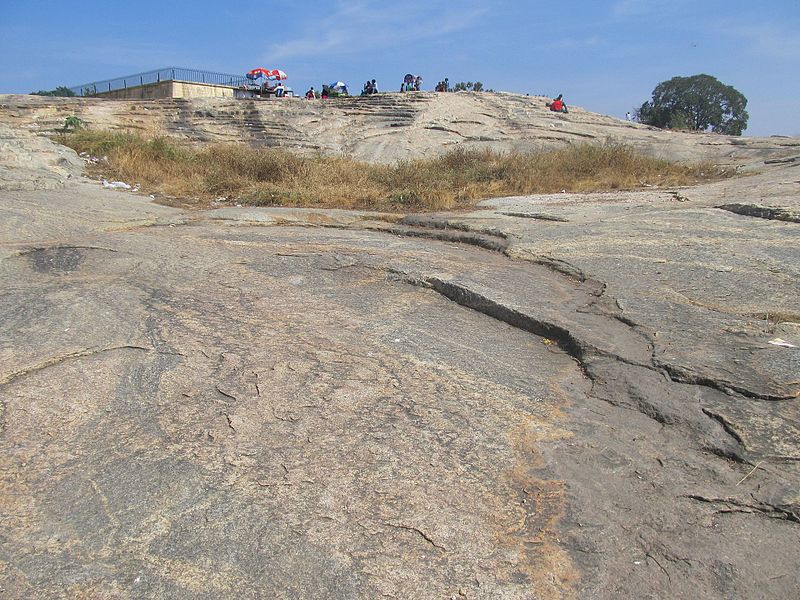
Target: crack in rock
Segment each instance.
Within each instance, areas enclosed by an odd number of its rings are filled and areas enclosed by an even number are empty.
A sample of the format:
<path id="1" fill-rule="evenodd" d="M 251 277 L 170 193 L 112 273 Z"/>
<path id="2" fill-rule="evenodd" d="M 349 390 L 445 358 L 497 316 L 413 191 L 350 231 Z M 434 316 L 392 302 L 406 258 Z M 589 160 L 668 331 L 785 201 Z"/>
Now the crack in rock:
<path id="1" fill-rule="evenodd" d="M 723 509 L 717 510 L 718 513 L 745 513 L 758 514 L 773 518 L 800 523 L 800 515 L 792 508 L 783 507 L 764 502 L 749 503 L 735 498 L 719 498 L 707 497 L 700 494 L 689 494 L 683 497 L 696 501 L 716 505 L 723 505 Z"/>
<path id="2" fill-rule="evenodd" d="M 4 385 L 26 375 L 43 370 L 61 363 L 72 359 L 90 356 L 113 351 L 129 349 L 151 352 L 155 351 L 162 354 L 166 354 L 153 348 L 135 345 L 122 345 L 103 348 L 88 348 L 51 358 L 37 365 L 24 369 L 18 370 L 0 378 L 0 385 Z M 176 353 L 165 353 L 168 354 L 178 354 Z"/>
<path id="3" fill-rule="evenodd" d="M 510 217 L 557 222 L 569 222 L 569 219 L 558 216 L 541 213 L 512 212 L 511 212 L 500 212 L 499 214 Z"/>
<path id="4" fill-rule="evenodd" d="M 606 384 L 592 366 L 595 361 L 603 358 L 634 367 L 640 367 L 658 374 L 669 384 L 697 385 L 725 393 L 726 387 L 720 383 L 709 380 L 681 381 L 690 377 L 681 377 L 679 373 L 674 377 L 670 371 L 654 363 L 652 353 L 647 357 L 647 361 L 638 362 L 598 348 L 577 336 L 565 327 L 516 310 L 484 296 L 458 283 L 444 281 L 435 276 L 417 277 L 397 271 L 392 272 L 402 280 L 412 285 L 429 288 L 453 302 L 491 317 L 523 331 L 552 340 L 570 356 L 576 360 L 582 371 L 592 383 L 592 396 L 615 405 L 621 404 L 595 392 L 595 383 Z M 715 454 L 741 462 L 747 462 L 742 450 L 746 447 L 741 437 L 722 421 L 704 410 L 702 414 L 721 426 L 723 432 L 733 440 L 733 446 L 724 445 L 714 442 L 707 448 Z M 672 423 L 671 418 L 653 403 L 643 403 L 631 396 L 630 406 L 647 416 L 661 423 Z M 638 334 L 632 326 L 628 325 L 632 334 Z M 619 391 L 630 395 L 630 391 Z"/>
<path id="5" fill-rule="evenodd" d="M 399 236 L 424 238 L 455 243 L 462 243 L 478 247 L 497 252 L 504 253 L 510 244 L 506 239 L 489 234 L 466 231 L 455 229 L 442 229 L 407 226 L 394 226 L 386 229 L 387 232 Z"/>
<path id="6" fill-rule="evenodd" d="M 504 239 L 508 239 L 508 234 L 496 228 L 475 228 L 466 223 L 431 217 L 423 215 L 407 215 L 398 221 L 399 225 L 428 229 L 447 230 L 453 230 L 490 236 Z"/>
<path id="7" fill-rule="evenodd" d="M 403 524 L 399 524 L 388 522 L 384 524 L 397 529 L 410 531 L 417 534 L 433 547 L 447 553 L 447 548 L 439 544 L 428 534 L 419 528 Z"/>
<path id="8" fill-rule="evenodd" d="M 800 213 L 791 210 L 786 208 L 774 207 L 768 207 L 752 204 L 732 203 L 717 206 L 716 208 L 737 214 L 747 216 L 770 220 L 776 220 L 790 222 L 800 223 Z"/>
<path id="9" fill-rule="evenodd" d="M 670 379 L 676 382 L 716 389 L 729 395 L 736 393 L 749 399 L 757 400 L 778 401 L 789 401 L 798 399 L 794 396 L 786 396 L 758 393 L 743 387 L 727 382 L 722 382 L 709 377 L 702 376 L 693 371 L 663 362 L 654 358 L 654 365 L 662 369 L 669 375 Z"/>
<path id="10" fill-rule="evenodd" d="M 154 348 L 147 347 L 130 344 L 115 346 L 103 348 L 88 348 L 50 358 L 34 366 L 18 370 L 10 373 L 0 378 L 0 386 L 9 384 L 20 378 L 46 369 L 71 360 L 121 350 L 136 350 L 146 352 L 155 352 L 159 354 L 183 356 L 181 353 L 160 351 Z M 0 418 L 5 412 L 5 402 L 0 398 Z M 4 430 L 5 426 L 1 418 L 0 421 L 0 433 Z"/>

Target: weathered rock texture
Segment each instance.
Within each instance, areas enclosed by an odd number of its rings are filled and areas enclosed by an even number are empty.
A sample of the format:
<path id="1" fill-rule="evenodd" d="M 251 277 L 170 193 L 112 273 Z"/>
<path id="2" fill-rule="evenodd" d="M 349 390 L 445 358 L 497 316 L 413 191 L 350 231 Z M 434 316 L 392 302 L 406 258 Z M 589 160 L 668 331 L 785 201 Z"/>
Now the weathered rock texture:
<path id="1" fill-rule="evenodd" d="M 771 345 L 776 336 L 800 348 L 799 224 L 717 208 L 734 202 L 796 212 L 800 199 L 796 162 L 753 163 L 761 149 L 751 147 L 745 158 L 761 173 L 691 189 L 581 195 L 563 194 L 490 200 L 473 213 L 419 216 L 307 210 L 234 208 L 185 212 L 84 181 L 61 189 L 0 192 L 0 587 L 9 598 L 755 598 L 800 596 L 800 429 L 800 349 Z"/>
<path id="2" fill-rule="evenodd" d="M 556 148 L 575 143 L 624 143 L 658 157 L 687 161 L 710 160 L 729 165 L 769 157 L 777 160 L 800 153 L 800 141 L 794 138 L 752 138 L 668 132 L 572 107 L 570 114 L 551 113 L 545 106 L 546 98 L 501 94 L 469 93 L 398 93 L 322 101 L 292 99 L 261 101 L 214 99 L 136 101 L 115 101 L 100 99 L 68 99 L 0 94 L 0 121 L 45 134 L 63 125 L 66 116 L 77 115 L 91 127 L 102 129 L 122 129 L 150 135 L 168 135 L 198 143 L 211 141 L 242 142 L 271 147 L 286 147 L 299 152 L 349 155 L 366 161 L 389 162 L 441 153 L 456 146 L 504 151 Z"/>
<path id="3" fill-rule="evenodd" d="M 45 137 L 37 136 L 27 130 L 13 129 L 0 121 L 0 191 L 13 190 L 29 190 L 50 189 L 62 186 L 81 175 L 84 163 L 71 149 L 55 143 Z"/>

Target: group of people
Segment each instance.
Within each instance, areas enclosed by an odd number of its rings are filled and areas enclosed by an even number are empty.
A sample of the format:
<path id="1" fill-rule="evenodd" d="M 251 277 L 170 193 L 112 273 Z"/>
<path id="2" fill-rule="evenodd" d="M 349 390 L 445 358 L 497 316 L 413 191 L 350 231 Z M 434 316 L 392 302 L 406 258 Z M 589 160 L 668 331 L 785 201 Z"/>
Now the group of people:
<path id="1" fill-rule="evenodd" d="M 423 81 L 421 76 L 417 75 L 416 77 L 411 74 L 406 74 L 400 89 L 401 92 L 414 91 L 421 91 Z"/>
<path id="2" fill-rule="evenodd" d="M 330 86 L 323 83 L 321 91 L 317 91 L 312 85 L 305 95 L 306 100 L 319 99 L 328 99 L 332 97 L 346 97 L 350 95 L 346 85 Z"/>
<path id="3" fill-rule="evenodd" d="M 328 85 L 323 85 L 321 92 L 317 91 L 312 85 L 305 95 L 305 98 L 309 100 L 316 99 L 328 99 L 331 95 L 331 89 Z"/>
<path id="4" fill-rule="evenodd" d="M 348 96 L 347 87 L 340 83 L 334 88 L 323 84 L 321 93 L 316 91 L 313 86 L 305 93 L 305 98 L 309 100 L 318 98 L 327 99 L 331 97 Z M 400 89 L 401 92 L 414 91 L 421 91 L 422 83 L 422 77 L 418 75 L 406 74 Z M 552 112 L 569 113 L 568 108 L 563 99 L 563 94 L 560 94 L 555 98 L 545 106 Z M 366 80 L 361 93 L 362 97 L 379 93 L 376 79 Z M 447 92 L 452 91 L 449 86 L 449 78 L 442 80 L 435 87 L 435 92 Z M 272 89 L 275 96 L 281 98 L 284 94 L 284 85 L 280 82 Z M 629 112 L 626 116 L 631 121 L 631 116 Z"/>
<path id="5" fill-rule="evenodd" d="M 364 96 L 371 95 L 379 93 L 376 81 L 375 79 L 369 80 L 364 84 L 361 95 Z"/>
<path id="6" fill-rule="evenodd" d="M 436 93 L 437 92 L 446 92 L 450 91 L 449 84 L 449 80 L 450 79 L 446 78 L 442 81 L 438 82 L 435 88 Z"/>

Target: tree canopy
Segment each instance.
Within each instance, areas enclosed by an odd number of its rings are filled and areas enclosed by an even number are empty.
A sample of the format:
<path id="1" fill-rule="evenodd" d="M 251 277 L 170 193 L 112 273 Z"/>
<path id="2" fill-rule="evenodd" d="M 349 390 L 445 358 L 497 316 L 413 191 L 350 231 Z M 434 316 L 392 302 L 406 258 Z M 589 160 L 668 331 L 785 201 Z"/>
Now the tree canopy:
<path id="1" fill-rule="evenodd" d="M 43 90 L 40 90 L 36 92 L 32 92 L 32 95 L 49 96 L 70 97 L 74 97 L 76 94 L 70 89 L 64 86 L 59 86 L 52 90 L 47 91 Z"/>
<path id="2" fill-rule="evenodd" d="M 701 130 L 710 130 L 719 133 L 731 135 L 741 135 L 747 124 L 749 116 L 746 110 L 747 98 L 733 87 L 724 84 L 712 76 L 703 74 L 686 77 L 676 77 L 658 84 L 652 94 L 652 100 L 644 103 L 637 111 L 637 117 L 640 122 L 662 128 Z"/>
<path id="3" fill-rule="evenodd" d="M 485 89 L 482 82 L 461 82 L 457 83 L 453 86 L 452 91 L 469 91 L 482 92 L 480 91 L 492 92 L 495 90 L 491 89 Z"/>

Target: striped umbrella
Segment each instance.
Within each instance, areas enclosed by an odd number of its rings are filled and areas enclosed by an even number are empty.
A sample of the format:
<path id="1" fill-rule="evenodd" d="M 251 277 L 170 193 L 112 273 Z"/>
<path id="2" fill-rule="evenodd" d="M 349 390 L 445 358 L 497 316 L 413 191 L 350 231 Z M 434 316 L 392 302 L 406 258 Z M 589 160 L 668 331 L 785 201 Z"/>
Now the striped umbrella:
<path id="1" fill-rule="evenodd" d="M 263 77 L 268 80 L 284 80 L 288 78 L 284 71 L 277 69 L 270 70 L 261 68 L 254 68 L 245 75 L 250 79 L 253 80 Z"/>

